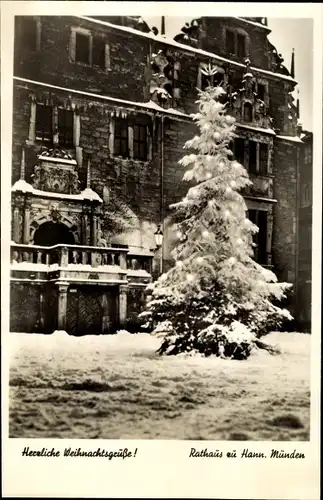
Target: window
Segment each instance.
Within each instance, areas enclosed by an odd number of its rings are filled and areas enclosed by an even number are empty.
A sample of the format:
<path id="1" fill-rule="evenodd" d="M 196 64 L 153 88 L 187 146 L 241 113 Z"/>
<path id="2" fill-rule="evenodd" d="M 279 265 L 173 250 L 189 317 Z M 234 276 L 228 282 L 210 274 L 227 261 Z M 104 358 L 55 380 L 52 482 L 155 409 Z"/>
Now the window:
<path id="1" fill-rule="evenodd" d="M 143 161 L 147 160 L 147 129 L 146 125 L 139 124 L 135 124 L 133 127 L 133 142 L 134 158 L 136 159 L 143 160 Z"/>
<path id="2" fill-rule="evenodd" d="M 244 139 L 240 138 L 236 138 L 235 141 L 234 149 L 235 155 L 236 160 L 242 165 L 244 165 L 244 151 L 245 143 Z"/>
<path id="3" fill-rule="evenodd" d="M 73 146 L 73 111 L 69 110 L 62 109 L 58 109 L 58 126 L 59 144 L 65 146 Z"/>
<path id="4" fill-rule="evenodd" d="M 260 143 L 259 146 L 259 173 L 266 174 L 268 173 L 268 144 L 262 143 Z"/>
<path id="5" fill-rule="evenodd" d="M 238 33 L 237 36 L 237 54 L 239 58 L 244 58 L 246 55 L 246 36 L 242 34 Z"/>
<path id="6" fill-rule="evenodd" d="M 267 87 L 263 84 L 258 83 L 257 86 L 257 94 L 259 99 L 263 101 L 265 100 L 266 88 Z"/>
<path id="7" fill-rule="evenodd" d="M 36 139 L 47 141 L 52 141 L 53 137 L 52 116 L 52 107 L 44 105 L 37 105 L 36 110 Z"/>
<path id="8" fill-rule="evenodd" d="M 267 212 L 263 210 L 248 210 L 248 216 L 249 220 L 255 224 L 259 228 L 259 232 L 253 235 L 253 241 L 255 245 L 254 252 L 254 257 L 256 261 L 260 264 L 267 265 Z"/>
<path id="9" fill-rule="evenodd" d="M 41 104 L 34 105 L 33 103 L 32 107 L 36 110 L 31 112 L 29 138 L 30 141 L 38 140 L 48 142 L 52 144 L 55 143 L 67 147 L 72 147 L 74 143 L 74 113 L 72 110 L 68 110 Z"/>
<path id="10" fill-rule="evenodd" d="M 22 18 L 21 23 L 21 41 L 22 47 L 27 49 L 33 51 L 37 50 L 37 23 L 35 19 L 27 16 Z"/>
<path id="11" fill-rule="evenodd" d="M 94 37 L 93 40 L 92 57 L 92 61 L 93 65 L 99 66 L 100 68 L 105 69 L 106 67 L 106 47 L 105 43 L 103 39 L 99 37 Z"/>
<path id="12" fill-rule="evenodd" d="M 225 48 L 226 52 L 230 55 L 234 55 L 241 59 L 246 58 L 248 50 L 247 49 L 247 44 L 248 38 L 246 34 L 239 31 L 235 31 L 228 28 L 225 33 Z"/>
<path id="13" fill-rule="evenodd" d="M 91 31 L 78 27 L 72 27 L 70 41 L 70 61 L 77 62 L 92 66 L 92 65 L 100 68 L 106 72 L 110 68 L 110 53 L 109 46 L 103 36 L 99 35 L 92 36 Z"/>
<path id="14" fill-rule="evenodd" d="M 257 143 L 254 141 L 249 141 L 249 172 L 252 173 L 256 173 L 257 171 Z"/>
<path id="15" fill-rule="evenodd" d="M 128 124 L 127 120 L 123 119 L 115 119 L 114 142 L 114 153 L 116 156 L 129 157 L 128 132 Z"/>
<path id="16" fill-rule="evenodd" d="M 244 109 L 243 118 L 245 122 L 252 122 L 252 105 L 249 103 L 245 103 L 244 105 Z"/>
<path id="17" fill-rule="evenodd" d="M 206 88 L 210 86 L 214 86 L 223 85 L 224 77 L 224 73 L 223 73 L 219 71 L 213 75 L 206 75 L 202 73 L 201 74 L 201 90 L 205 90 Z"/>
<path id="18" fill-rule="evenodd" d="M 82 33 L 76 32 L 75 37 L 75 61 L 77 62 L 81 62 L 86 64 L 90 64 L 90 36 Z"/>
<path id="19" fill-rule="evenodd" d="M 235 34 L 233 31 L 229 30 L 227 30 L 226 33 L 226 51 L 230 54 L 235 54 Z"/>

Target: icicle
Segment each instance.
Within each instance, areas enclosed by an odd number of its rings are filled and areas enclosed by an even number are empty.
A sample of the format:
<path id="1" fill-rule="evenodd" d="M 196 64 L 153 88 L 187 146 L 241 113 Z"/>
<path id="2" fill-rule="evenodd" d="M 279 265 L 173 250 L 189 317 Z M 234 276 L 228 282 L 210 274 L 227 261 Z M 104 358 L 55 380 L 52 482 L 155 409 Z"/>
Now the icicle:
<path id="1" fill-rule="evenodd" d="M 25 149 L 23 145 L 22 147 L 21 159 L 20 172 L 20 178 L 21 180 L 25 180 Z"/>

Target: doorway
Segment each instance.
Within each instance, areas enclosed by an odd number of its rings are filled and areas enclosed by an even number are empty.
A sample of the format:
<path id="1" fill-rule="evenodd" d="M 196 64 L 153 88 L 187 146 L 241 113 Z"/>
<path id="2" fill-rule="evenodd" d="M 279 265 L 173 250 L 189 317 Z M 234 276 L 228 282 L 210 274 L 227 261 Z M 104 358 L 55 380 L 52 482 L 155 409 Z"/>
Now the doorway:
<path id="1" fill-rule="evenodd" d="M 71 245 L 75 244 L 75 240 L 73 234 L 70 230 L 65 224 L 61 223 L 49 222 L 44 222 L 36 231 L 34 237 L 34 244 L 41 246 L 53 246 L 58 244 L 62 244 Z"/>

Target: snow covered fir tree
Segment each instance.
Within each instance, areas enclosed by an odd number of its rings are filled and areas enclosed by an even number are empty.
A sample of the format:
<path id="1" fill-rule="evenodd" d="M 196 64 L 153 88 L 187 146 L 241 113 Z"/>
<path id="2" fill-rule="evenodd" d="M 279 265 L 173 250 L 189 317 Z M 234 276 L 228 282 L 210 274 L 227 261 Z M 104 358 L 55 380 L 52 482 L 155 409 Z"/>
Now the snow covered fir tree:
<path id="1" fill-rule="evenodd" d="M 251 184 L 247 171 L 234 158 L 230 148 L 235 136 L 235 119 L 226 114 L 225 91 L 221 86 L 211 87 L 199 92 L 199 111 L 192 116 L 199 128 L 200 134 L 185 143 L 184 148 L 195 152 L 185 155 L 179 163 L 187 168 L 183 180 L 192 182 L 185 198 L 170 207 L 174 210 L 173 219 L 177 240 L 173 250 L 174 266 L 149 287 L 150 296 L 145 310 L 141 315 L 146 327 L 163 338 L 159 352 L 172 355 L 184 352 L 197 351 L 207 356 L 212 354 L 222 357 L 246 359 L 255 345 L 265 346 L 258 338 L 273 330 L 277 330 L 287 321 L 293 319 L 288 311 L 277 306 L 291 285 L 278 282 L 274 273 L 258 264 L 253 258 L 253 236 L 259 229 L 247 218 L 247 207 L 240 191 Z"/>

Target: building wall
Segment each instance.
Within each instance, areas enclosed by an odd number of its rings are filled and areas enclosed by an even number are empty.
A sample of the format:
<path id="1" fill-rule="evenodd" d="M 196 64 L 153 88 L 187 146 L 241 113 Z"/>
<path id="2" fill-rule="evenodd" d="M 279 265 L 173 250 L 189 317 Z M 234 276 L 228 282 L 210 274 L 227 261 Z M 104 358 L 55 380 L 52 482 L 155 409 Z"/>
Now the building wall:
<path id="1" fill-rule="evenodd" d="M 21 38 L 16 37 L 14 64 L 14 74 L 18 76 L 69 88 L 73 88 L 90 92 L 124 98 L 130 97 L 132 101 L 144 101 L 144 72 L 149 51 L 149 42 L 144 39 L 131 36 L 131 34 L 114 30 L 102 25 L 94 24 L 71 16 L 41 16 L 41 21 L 39 50 L 31 51 L 20 43 Z M 73 62 L 71 52 L 71 33 L 74 28 L 86 30 L 91 34 L 101 38 L 108 46 L 110 62 L 106 70 L 94 65 L 89 65 L 79 62 Z M 18 30 L 19 22 L 19 16 L 16 21 L 16 30 Z M 131 61 L 131 64 L 124 64 L 124 61 Z"/>
<path id="2" fill-rule="evenodd" d="M 74 17 L 44 16 L 35 19 L 40 27 L 38 49 L 31 52 L 19 41 L 19 27 L 17 27 L 15 53 L 15 76 L 81 92 L 77 93 L 15 80 L 14 86 L 12 183 L 20 178 L 21 145 L 26 145 L 26 181 L 31 181 L 38 154 L 44 144 L 30 139 L 31 103 L 52 103 L 57 106 L 73 110 L 79 117 L 80 131 L 78 140 L 70 152 L 78 161 L 78 171 L 81 189 L 85 188 L 88 157 L 91 162 L 91 186 L 103 199 L 113 195 L 128 206 L 135 218 L 134 231 L 117 238 L 119 242 L 149 249 L 154 247 L 154 230 L 165 217 L 163 259 L 169 261 L 173 238 L 169 228 L 170 206 L 186 194 L 188 185 L 182 181 L 184 170 L 178 163 L 184 154 L 183 145 L 196 134 L 196 127 L 190 118 L 179 116 L 165 116 L 161 108 L 143 110 L 130 102 L 143 103 L 153 99 L 150 88 L 149 62 L 153 54 L 161 50 L 179 64 L 178 70 L 180 94 L 164 107 L 174 107 L 186 113 L 196 112 L 197 87 L 201 84 L 200 64 L 210 62 L 210 57 L 149 38 Z M 269 143 L 269 176 L 273 185 L 273 200 L 249 200 L 248 207 L 273 212 L 272 262 L 279 279 L 292 282 L 296 293 L 298 270 L 302 265 L 298 260 L 298 218 L 308 220 L 307 214 L 298 212 L 299 185 L 298 157 L 299 143 L 280 139 L 269 133 L 272 129 L 285 135 L 295 135 L 295 109 L 290 104 L 290 93 L 295 84 L 290 80 L 252 69 L 253 80 L 265 85 L 268 91 L 265 99 L 268 106 L 268 114 L 263 116 L 258 112 L 256 120 L 237 130 L 241 137 Z M 225 28 L 234 28 L 249 35 L 251 66 L 271 70 L 271 60 L 268 54 L 268 43 L 265 30 L 232 18 L 204 19 L 203 26 L 202 48 L 228 58 L 224 44 Z M 146 162 L 117 157 L 111 152 L 111 124 L 116 113 L 124 113 L 134 119 L 148 124 L 151 136 L 151 153 Z M 107 46 L 106 68 L 74 62 L 71 50 L 74 30 L 88 30 L 90 37 L 99 37 Z M 212 62 L 231 74 L 238 89 L 247 67 L 234 65 L 234 62 L 245 63 L 233 56 L 231 66 L 216 56 Z M 238 103 L 229 107 L 228 112 L 236 117 L 238 123 L 243 123 L 243 96 Z M 119 103 L 101 99 L 99 95 L 129 101 Z M 86 96 L 85 91 L 98 96 Z M 288 117 L 292 112 L 294 116 L 289 122 Z"/>
<path id="3" fill-rule="evenodd" d="M 300 182 L 299 225 L 299 243 L 298 266 L 298 304 L 300 319 L 307 330 L 310 330 L 311 324 L 311 307 L 312 259 L 312 222 L 312 195 L 313 185 L 312 174 L 313 138 L 311 133 L 304 132 L 302 136 L 303 146 L 300 152 Z"/>
<path id="4" fill-rule="evenodd" d="M 250 58 L 253 66 L 259 67 L 265 69 L 270 69 L 268 55 L 267 30 L 263 28 L 258 28 L 235 18 L 224 18 L 206 18 L 203 26 L 204 30 L 202 42 L 202 48 L 205 50 L 216 53 L 224 57 L 228 57 L 225 41 L 225 33 L 227 29 L 236 29 L 238 32 L 247 36 L 247 54 Z M 234 55 L 229 58 L 242 62 L 244 61 Z"/>
<path id="5" fill-rule="evenodd" d="M 276 140 L 274 154 L 274 172 L 275 176 L 274 195 L 277 202 L 274 207 L 273 234 L 273 263 L 278 279 L 292 284 L 293 288 L 290 294 L 294 314 L 296 305 L 295 300 L 297 290 L 298 256 L 298 174 L 299 165 L 298 154 L 299 145 L 290 141 Z"/>

